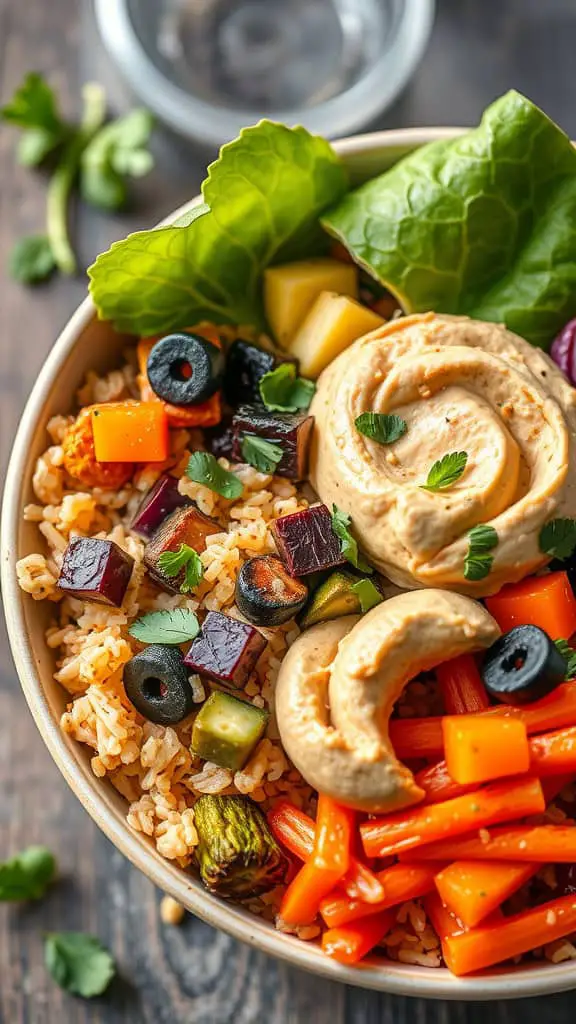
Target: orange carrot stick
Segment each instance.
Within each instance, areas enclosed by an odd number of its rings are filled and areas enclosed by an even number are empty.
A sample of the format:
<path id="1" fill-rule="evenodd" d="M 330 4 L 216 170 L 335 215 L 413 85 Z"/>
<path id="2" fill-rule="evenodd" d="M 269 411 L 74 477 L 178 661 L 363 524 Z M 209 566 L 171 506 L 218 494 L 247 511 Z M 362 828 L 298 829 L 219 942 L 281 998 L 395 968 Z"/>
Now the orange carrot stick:
<path id="1" fill-rule="evenodd" d="M 273 833 L 280 843 L 301 860 L 306 862 L 311 856 L 314 848 L 315 822 L 306 814 L 287 801 L 281 800 L 268 813 L 268 822 Z M 374 872 L 353 854 L 350 854 L 350 867 L 342 882 L 342 886 L 349 898 L 369 903 L 378 903 L 384 896 L 383 886 Z"/>
<path id="2" fill-rule="evenodd" d="M 279 912 L 282 919 L 289 924 L 307 924 L 312 922 L 316 916 L 320 902 L 344 876 L 348 870 L 350 861 L 350 852 L 355 813 L 351 809 L 340 806 L 328 796 L 319 794 L 314 846 L 312 855 L 292 881 L 284 894 Z"/>
<path id="3" fill-rule="evenodd" d="M 531 770 L 539 776 L 546 776 L 571 773 L 576 773 L 576 727 L 572 727 L 534 737 L 529 740 Z"/>
<path id="4" fill-rule="evenodd" d="M 572 726 L 576 721 L 576 682 L 567 682 L 557 687 L 551 694 L 520 709 L 505 705 L 495 706 L 480 714 L 484 716 L 515 716 L 525 723 L 528 734 L 535 734 Z M 417 719 L 393 719 L 390 723 L 390 736 L 396 755 L 401 759 L 442 757 L 443 751 L 442 716 Z"/>
<path id="5" fill-rule="evenodd" d="M 403 863 L 393 865 L 380 872 L 378 876 L 382 884 L 385 894 L 384 898 L 376 904 L 370 904 L 352 899 L 341 889 L 337 889 L 321 901 L 320 912 L 328 928 L 336 927 L 367 916 L 375 914 L 408 900 L 420 897 L 434 888 L 435 875 L 438 870 L 437 865 L 414 865 Z"/>
<path id="6" fill-rule="evenodd" d="M 458 859 L 491 860 L 543 863 L 562 863 L 576 861 L 576 830 L 575 826 L 553 825 L 511 825 L 506 827 L 492 828 L 483 836 L 477 834 L 434 842 L 420 847 L 405 857 L 407 861 Z"/>
<path id="7" fill-rule="evenodd" d="M 426 914 L 440 940 L 443 956 L 446 964 L 450 969 L 450 956 L 446 942 L 447 938 L 467 930 L 465 925 L 444 905 L 437 891 L 433 891 L 424 897 L 423 904 Z"/>
<path id="8" fill-rule="evenodd" d="M 457 935 L 447 936 L 445 940 L 450 969 L 459 976 L 471 973 L 512 958 L 561 938 L 576 930 L 576 896 L 567 895 L 505 919 L 490 923 Z"/>
<path id="9" fill-rule="evenodd" d="M 491 705 L 473 655 L 465 654 L 439 665 L 435 671 L 447 714 L 454 715 L 477 712 L 486 709 Z"/>
<path id="10" fill-rule="evenodd" d="M 369 857 L 396 855 L 435 840 L 461 835 L 474 829 L 542 812 L 546 807 L 540 782 L 532 777 L 516 781 L 500 782 L 492 784 L 483 789 L 440 803 L 413 808 L 363 823 L 360 830 L 365 851 Z"/>
<path id="11" fill-rule="evenodd" d="M 486 599 L 486 608 L 495 619 L 504 633 L 518 625 L 531 624 L 540 627 L 554 640 L 561 638 L 569 639 L 576 630 L 576 600 L 568 579 L 566 572 L 554 572 L 541 577 L 529 577 L 519 583 L 506 585 L 495 595 Z"/>
<path id="12" fill-rule="evenodd" d="M 463 715 L 447 716 L 442 721 L 447 770 L 450 776 L 461 784 L 480 783 L 494 779 L 526 773 L 530 765 L 530 757 L 526 727 L 522 721 L 514 717 L 503 718 L 491 716 Z"/>
<path id="13" fill-rule="evenodd" d="M 469 860 L 458 860 L 447 866 L 435 876 L 435 884 L 442 901 L 467 927 L 474 927 L 487 917 L 524 884 L 539 869 L 537 864 L 526 863 L 488 862 Z"/>
<path id="14" fill-rule="evenodd" d="M 322 937 L 322 949 L 327 955 L 343 964 L 354 964 L 358 962 L 377 945 L 381 942 L 392 926 L 394 915 L 392 911 L 388 910 L 376 915 L 336 928 L 325 931 Z"/>

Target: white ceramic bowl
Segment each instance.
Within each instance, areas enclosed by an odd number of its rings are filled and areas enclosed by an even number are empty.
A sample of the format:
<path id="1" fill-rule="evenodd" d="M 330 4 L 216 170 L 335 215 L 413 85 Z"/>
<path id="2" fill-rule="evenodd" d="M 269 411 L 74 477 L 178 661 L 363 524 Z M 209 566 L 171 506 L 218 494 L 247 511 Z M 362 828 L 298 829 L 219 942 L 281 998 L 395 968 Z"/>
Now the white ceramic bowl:
<path id="1" fill-rule="evenodd" d="M 22 415 L 7 474 L 2 519 L 2 585 L 6 618 L 14 658 L 25 696 L 44 740 L 60 770 L 90 815 L 115 845 L 160 888 L 210 924 L 296 966 L 348 984 L 418 997 L 466 1000 L 514 998 L 557 992 L 576 987 L 576 966 L 570 962 L 561 964 L 537 963 L 511 970 L 497 969 L 472 978 L 456 979 L 445 969 L 429 969 L 392 963 L 374 958 L 356 969 L 342 966 L 324 956 L 318 947 L 281 933 L 239 907 L 210 896 L 195 878 L 163 859 L 144 836 L 131 830 L 126 824 L 126 804 L 112 786 L 92 776 L 87 749 L 60 732 L 59 719 L 66 702 L 66 693 L 53 679 L 53 658 L 44 641 L 44 630 L 54 606 L 35 602 L 20 591 L 16 581 L 16 559 L 39 548 L 37 527 L 22 520 L 22 507 L 32 499 L 31 479 L 36 458 L 46 447 L 45 424 L 52 415 L 69 411 L 75 393 L 87 369 L 102 370 L 116 365 L 125 339 L 114 333 L 108 324 L 96 321 L 92 302 L 88 297 L 70 319 L 45 363 Z M 371 134 L 341 141 L 336 145 L 356 182 L 380 172 L 419 145 L 457 133 L 457 129 L 412 129 Z"/>

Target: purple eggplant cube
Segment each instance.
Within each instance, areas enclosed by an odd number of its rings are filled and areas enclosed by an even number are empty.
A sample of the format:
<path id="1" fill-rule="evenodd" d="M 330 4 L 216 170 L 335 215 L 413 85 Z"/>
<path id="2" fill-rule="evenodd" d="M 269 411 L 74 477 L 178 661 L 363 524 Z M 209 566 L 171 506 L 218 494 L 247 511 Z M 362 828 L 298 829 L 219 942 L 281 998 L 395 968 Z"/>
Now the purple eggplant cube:
<path id="1" fill-rule="evenodd" d="M 131 525 L 132 530 L 145 538 L 150 538 L 168 515 L 178 508 L 191 505 L 193 501 L 178 492 L 178 480 L 174 477 L 164 473 L 145 495 Z"/>
<path id="2" fill-rule="evenodd" d="M 135 560 L 126 553 L 114 542 L 102 539 L 78 537 L 71 540 L 66 549 L 57 585 L 60 590 L 71 596 L 117 607 L 121 607 L 131 576 Z"/>
<path id="3" fill-rule="evenodd" d="M 324 570 L 343 564 L 347 561 L 342 554 L 340 541 L 332 529 L 332 518 L 329 510 L 325 504 L 317 504 L 306 509 L 274 520 L 270 526 L 280 555 L 291 575 L 297 577 Z"/>
<path id="4" fill-rule="evenodd" d="M 282 451 L 282 457 L 274 471 L 279 475 L 294 480 L 304 479 L 307 472 L 308 459 L 314 419 L 305 412 L 291 413 L 269 412 L 265 408 L 252 405 L 243 405 L 235 413 L 232 420 L 234 440 L 233 456 L 235 461 L 245 461 L 242 452 L 242 441 L 246 435 L 253 435 L 273 443 Z"/>
<path id="5" fill-rule="evenodd" d="M 243 688 L 266 646 L 267 641 L 257 629 L 219 612 L 209 612 L 204 621 L 201 632 L 193 642 L 183 661 L 192 671 L 218 682 L 239 689 Z"/>

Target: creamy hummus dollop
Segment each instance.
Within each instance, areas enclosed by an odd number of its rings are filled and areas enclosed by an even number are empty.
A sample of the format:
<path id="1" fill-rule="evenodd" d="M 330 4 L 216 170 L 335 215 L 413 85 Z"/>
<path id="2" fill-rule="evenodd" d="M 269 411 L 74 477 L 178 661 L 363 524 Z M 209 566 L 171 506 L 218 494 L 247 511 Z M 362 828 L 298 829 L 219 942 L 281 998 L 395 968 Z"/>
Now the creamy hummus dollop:
<path id="1" fill-rule="evenodd" d="M 405 593 L 383 602 L 363 617 L 348 616 L 311 627 L 294 642 L 283 661 L 276 686 L 276 714 L 283 747 L 309 785 L 347 805 L 369 811 L 391 812 L 419 801 L 424 795 L 407 767 L 397 760 L 388 733 L 389 717 L 407 682 L 420 673 L 456 656 L 488 647 L 499 637 L 499 627 L 482 605 L 460 594 L 430 589 Z"/>
<path id="2" fill-rule="evenodd" d="M 398 319 L 362 338 L 340 355 L 321 375 L 311 409 L 316 421 L 311 460 L 311 481 L 322 501 L 351 515 L 354 533 L 375 566 L 401 588 L 443 587 L 482 597 L 497 592 L 504 583 L 517 581 L 545 564 L 548 557 L 539 549 L 539 530 L 552 517 L 576 517 L 576 393 L 548 356 L 502 326 L 461 317 L 427 314 Z M 470 528 L 485 523 L 495 528 L 498 538 L 489 575 L 477 582 L 463 577 Z M 360 434 L 353 423 L 360 414 L 370 412 L 399 415 L 408 425 L 405 434 L 393 444 L 383 445 Z M 421 489 L 433 464 L 449 452 L 467 452 L 467 467 L 459 480 L 446 491 L 431 492 Z"/>

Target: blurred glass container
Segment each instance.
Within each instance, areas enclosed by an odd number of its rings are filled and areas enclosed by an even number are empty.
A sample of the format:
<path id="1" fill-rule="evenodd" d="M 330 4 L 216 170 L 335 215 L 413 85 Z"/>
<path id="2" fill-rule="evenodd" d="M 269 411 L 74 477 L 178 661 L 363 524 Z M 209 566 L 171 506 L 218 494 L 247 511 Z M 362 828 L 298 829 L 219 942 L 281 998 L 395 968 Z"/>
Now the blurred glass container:
<path id="1" fill-rule="evenodd" d="M 95 0 L 99 31 L 108 50 L 141 100 L 179 134 L 216 146 L 236 136 L 242 127 L 265 117 L 291 124 L 302 124 L 310 130 L 333 138 L 354 132 L 388 107 L 407 83 L 425 50 L 434 20 L 434 0 Z"/>

